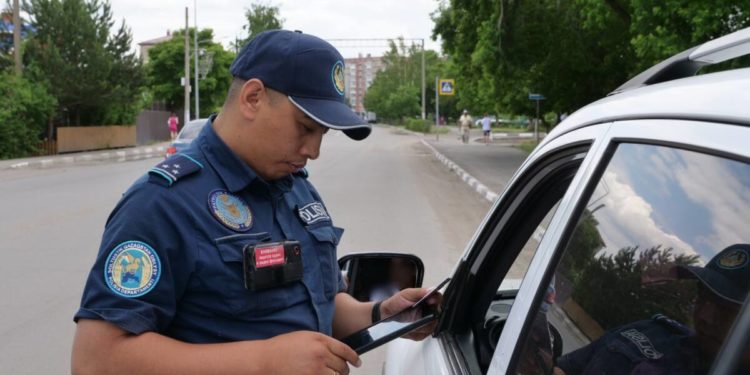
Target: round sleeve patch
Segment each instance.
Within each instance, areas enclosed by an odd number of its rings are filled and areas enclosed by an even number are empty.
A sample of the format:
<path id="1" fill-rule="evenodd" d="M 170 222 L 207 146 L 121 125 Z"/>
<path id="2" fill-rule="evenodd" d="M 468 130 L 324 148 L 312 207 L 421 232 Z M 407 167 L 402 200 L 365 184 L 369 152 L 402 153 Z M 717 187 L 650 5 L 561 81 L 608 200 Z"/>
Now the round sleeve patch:
<path id="1" fill-rule="evenodd" d="M 112 291 L 121 296 L 131 298 L 143 296 L 152 290 L 158 282 L 161 274 L 161 263 L 156 253 L 150 245 L 140 241 L 126 241 L 116 246 L 109 255 L 105 263 L 104 275 L 107 285 Z"/>

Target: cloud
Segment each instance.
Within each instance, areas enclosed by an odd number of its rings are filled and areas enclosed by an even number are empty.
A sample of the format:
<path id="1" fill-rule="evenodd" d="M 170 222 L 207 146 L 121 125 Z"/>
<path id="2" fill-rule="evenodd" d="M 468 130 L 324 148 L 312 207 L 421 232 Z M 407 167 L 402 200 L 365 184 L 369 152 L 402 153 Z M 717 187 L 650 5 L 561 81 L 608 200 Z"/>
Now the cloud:
<path id="1" fill-rule="evenodd" d="M 674 234 L 666 232 L 653 218 L 654 208 L 613 170 L 608 170 L 603 176 L 602 181 L 607 187 L 609 192 L 601 198 L 600 202 L 605 206 L 594 214 L 599 222 L 599 230 L 603 237 L 607 253 L 614 253 L 622 248 L 627 247 L 637 246 L 641 249 L 646 249 L 655 246 L 660 245 L 664 248 L 672 247 L 676 254 L 697 254 L 692 246 Z"/>

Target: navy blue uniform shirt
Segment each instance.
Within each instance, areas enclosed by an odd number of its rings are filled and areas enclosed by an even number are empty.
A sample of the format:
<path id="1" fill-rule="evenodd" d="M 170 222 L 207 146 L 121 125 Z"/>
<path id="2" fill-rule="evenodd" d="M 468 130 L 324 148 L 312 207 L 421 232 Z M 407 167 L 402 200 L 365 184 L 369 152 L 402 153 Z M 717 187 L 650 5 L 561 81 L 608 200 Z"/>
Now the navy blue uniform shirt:
<path id="1" fill-rule="evenodd" d="M 187 150 L 158 164 L 126 192 L 108 219 L 96 261 L 87 280 L 80 308 L 74 319 L 103 319 L 133 334 L 154 331 L 186 342 L 206 343 L 261 339 L 299 330 L 309 330 L 331 335 L 335 294 L 345 288 L 337 263 L 336 247 L 344 230 L 334 226 L 319 195 L 303 173 L 288 176 L 273 182 L 266 182 L 228 148 L 212 128 L 213 117 Z M 243 288 L 242 249 L 245 245 L 285 239 L 301 241 L 304 272 L 302 280 L 274 288 L 253 292 Z"/>
<path id="2" fill-rule="evenodd" d="M 707 372 L 707 364 L 703 362 L 696 346 L 692 340 L 693 332 L 687 327 L 658 313 L 650 320 L 644 320 L 632 323 L 608 332 L 592 343 L 577 350 L 562 356 L 558 360 L 557 365 L 569 375 L 578 374 L 697 374 Z"/>

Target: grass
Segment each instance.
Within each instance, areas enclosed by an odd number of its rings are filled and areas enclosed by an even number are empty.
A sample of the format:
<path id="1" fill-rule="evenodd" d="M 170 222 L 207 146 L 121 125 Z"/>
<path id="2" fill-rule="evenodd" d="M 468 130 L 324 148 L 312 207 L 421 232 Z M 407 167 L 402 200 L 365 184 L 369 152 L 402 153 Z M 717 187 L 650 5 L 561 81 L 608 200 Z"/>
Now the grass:
<path id="1" fill-rule="evenodd" d="M 431 126 L 430 129 L 430 134 L 446 134 L 450 132 L 450 129 L 446 126 L 434 127 L 436 126 Z"/>
<path id="2" fill-rule="evenodd" d="M 536 148 L 537 144 L 538 143 L 534 140 L 527 140 L 529 141 L 524 141 L 516 145 L 515 147 L 517 147 L 529 154 Z"/>

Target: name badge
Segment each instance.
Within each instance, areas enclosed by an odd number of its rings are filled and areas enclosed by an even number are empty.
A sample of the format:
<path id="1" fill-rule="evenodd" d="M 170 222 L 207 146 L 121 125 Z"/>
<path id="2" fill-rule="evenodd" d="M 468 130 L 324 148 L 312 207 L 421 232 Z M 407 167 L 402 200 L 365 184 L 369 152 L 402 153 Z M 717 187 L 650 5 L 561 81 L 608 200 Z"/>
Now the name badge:
<path id="1" fill-rule="evenodd" d="M 302 207 L 298 209 L 298 216 L 306 225 L 310 225 L 318 222 L 325 221 L 330 221 L 331 219 L 324 207 L 322 203 L 318 202 L 313 202 Z"/>

